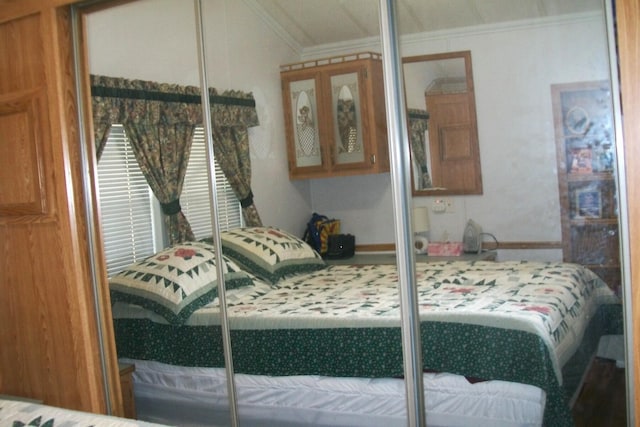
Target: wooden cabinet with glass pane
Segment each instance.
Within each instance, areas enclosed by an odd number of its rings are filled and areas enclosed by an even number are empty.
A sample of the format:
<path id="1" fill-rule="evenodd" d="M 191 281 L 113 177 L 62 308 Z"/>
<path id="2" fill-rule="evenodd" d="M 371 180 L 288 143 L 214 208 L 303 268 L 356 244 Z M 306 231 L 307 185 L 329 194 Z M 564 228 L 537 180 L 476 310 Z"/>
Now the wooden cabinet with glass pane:
<path id="1" fill-rule="evenodd" d="M 281 73 L 290 180 L 385 172 L 389 170 L 386 118 L 380 54 L 366 52 L 357 54 L 310 61 L 282 66 Z"/>
<path id="2" fill-rule="evenodd" d="M 600 276 L 614 291 L 620 292 L 621 276 L 619 250 L 619 236 L 616 192 L 614 174 L 615 138 L 612 119 L 613 115 L 610 83 L 601 81 L 551 85 L 556 137 L 559 189 L 563 239 L 563 257 L 565 261 L 583 264 Z"/>

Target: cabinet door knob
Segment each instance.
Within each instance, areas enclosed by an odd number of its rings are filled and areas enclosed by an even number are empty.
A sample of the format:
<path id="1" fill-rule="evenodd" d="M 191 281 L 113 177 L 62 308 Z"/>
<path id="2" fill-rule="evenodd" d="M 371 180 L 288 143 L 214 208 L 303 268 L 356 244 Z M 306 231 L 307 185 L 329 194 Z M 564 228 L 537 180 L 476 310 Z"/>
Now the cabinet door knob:
<path id="1" fill-rule="evenodd" d="M 370 161 L 372 165 L 376 163 L 376 156 L 375 154 L 371 154 L 370 159 Z"/>

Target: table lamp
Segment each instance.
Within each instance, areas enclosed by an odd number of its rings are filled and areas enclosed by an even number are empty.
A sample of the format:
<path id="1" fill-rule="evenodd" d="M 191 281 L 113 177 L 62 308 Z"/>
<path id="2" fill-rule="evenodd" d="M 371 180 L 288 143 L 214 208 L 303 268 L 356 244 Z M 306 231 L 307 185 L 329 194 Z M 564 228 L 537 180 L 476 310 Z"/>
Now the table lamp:
<path id="1" fill-rule="evenodd" d="M 428 211 L 428 207 L 414 207 L 412 214 L 412 230 L 414 234 L 414 245 L 417 254 L 427 253 L 428 237 L 428 232 L 430 228 Z"/>

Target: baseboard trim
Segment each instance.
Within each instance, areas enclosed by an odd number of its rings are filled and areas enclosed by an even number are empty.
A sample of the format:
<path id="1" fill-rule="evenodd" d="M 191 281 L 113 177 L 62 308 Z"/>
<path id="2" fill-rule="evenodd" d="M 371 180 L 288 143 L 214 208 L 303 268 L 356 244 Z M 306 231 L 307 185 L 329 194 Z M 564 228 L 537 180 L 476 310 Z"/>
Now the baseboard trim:
<path id="1" fill-rule="evenodd" d="M 483 249 L 492 250 L 502 249 L 513 250 L 531 250 L 554 249 L 562 249 L 563 245 L 561 241 L 511 241 L 509 242 L 483 242 Z M 382 252 L 395 251 L 395 243 L 381 243 L 379 244 L 370 244 L 356 245 L 356 251 L 361 252 Z"/>

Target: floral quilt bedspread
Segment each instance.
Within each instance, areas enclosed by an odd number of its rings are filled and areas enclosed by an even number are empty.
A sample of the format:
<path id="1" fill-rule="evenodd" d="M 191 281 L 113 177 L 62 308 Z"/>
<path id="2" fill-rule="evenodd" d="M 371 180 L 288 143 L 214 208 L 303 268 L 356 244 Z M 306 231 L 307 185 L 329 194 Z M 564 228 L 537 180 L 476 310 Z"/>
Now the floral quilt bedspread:
<path id="1" fill-rule="evenodd" d="M 443 322 L 494 327 L 528 332 L 540 337 L 547 346 L 558 381 L 562 385 L 561 368 L 578 347 L 590 320 L 601 304 L 610 304 L 619 302 L 616 296 L 598 276 L 582 266 L 566 263 L 519 261 L 490 262 L 443 261 L 417 264 L 416 275 L 420 317 L 421 322 Z M 278 282 L 277 289 L 257 281 L 256 286 L 227 291 L 227 314 L 231 330 L 265 330 L 345 328 L 395 328 L 400 326 L 400 303 L 396 265 L 333 265 L 323 270 L 291 277 Z M 191 326 L 220 325 L 220 318 L 217 300 L 193 313 L 186 323 Z M 152 313 L 133 308 L 122 311 L 114 306 L 114 316 L 121 318 L 148 318 L 162 324 L 162 319 L 155 319 Z"/>
<path id="2" fill-rule="evenodd" d="M 555 372 L 561 379 L 560 368 L 577 348 L 590 319 L 600 304 L 617 302 L 617 298 L 604 282 L 588 269 L 575 264 L 515 261 L 497 262 L 449 262 L 417 263 L 417 277 L 420 321 L 445 321 L 520 330 L 537 334 L 549 347 Z M 245 290 L 241 297 L 227 299 L 229 323 L 232 329 L 332 328 L 347 327 L 384 327 L 401 325 L 396 265 L 333 265 L 324 270 L 290 278 L 278 283 L 277 289 L 266 290 L 259 286 L 250 291 Z M 218 312 L 215 302 L 196 312 L 188 322 L 191 326 L 216 323 L 219 317 L 210 315 Z"/>
<path id="3" fill-rule="evenodd" d="M 36 403 L 14 400 L 0 398 L 0 425 L 4 426 L 23 427 L 84 427 L 88 426 L 99 427 L 160 427 L 162 425 L 127 419 L 76 411 L 53 407 Z"/>

